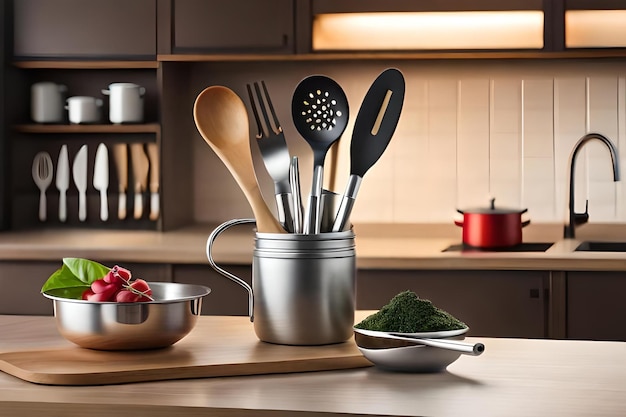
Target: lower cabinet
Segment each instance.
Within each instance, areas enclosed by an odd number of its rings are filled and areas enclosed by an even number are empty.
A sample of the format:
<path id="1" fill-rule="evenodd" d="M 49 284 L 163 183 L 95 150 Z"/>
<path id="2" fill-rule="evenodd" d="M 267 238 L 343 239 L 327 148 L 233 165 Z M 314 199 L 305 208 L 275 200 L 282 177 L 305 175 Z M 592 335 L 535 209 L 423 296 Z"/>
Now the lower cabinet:
<path id="1" fill-rule="evenodd" d="M 173 270 L 174 282 L 205 285 L 211 289 L 211 293 L 203 298 L 202 311 L 202 315 L 248 315 L 248 293 L 243 287 L 220 274 L 207 264 L 206 266 L 190 265 L 174 265 Z M 251 266 L 231 266 L 227 265 L 221 267 L 250 284 L 251 282 Z"/>
<path id="2" fill-rule="evenodd" d="M 431 300 L 435 305 L 465 322 L 470 327 L 469 336 L 537 338 L 549 337 L 548 330 L 550 273 L 545 271 L 451 271 L 429 270 L 378 270 L 364 269 L 357 272 L 357 310 L 377 310 L 389 302 L 393 296 L 405 290 L 414 291 L 422 298 Z M 626 293 L 626 272 L 566 272 L 566 287 L 565 332 L 568 339 L 626 341 L 626 327 L 623 322 L 626 312 L 624 297 Z M 125 263 L 120 265 L 131 270 L 134 277 L 154 281 L 200 284 L 211 288 L 211 293 L 203 299 L 202 315 L 248 315 L 248 293 L 244 288 L 220 274 L 208 265 L 191 265 L 139 263 Z M 0 261 L 0 314 L 31 315 L 53 315 L 52 302 L 40 294 L 40 289 L 49 276 L 61 266 L 60 261 Z M 228 265 L 222 267 L 250 284 L 252 271 L 250 265 Z M 104 265 L 113 266 L 114 262 L 97 259 Z"/>
<path id="3" fill-rule="evenodd" d="M 387 270 L 359 270 L 357 284 L 357 309 L 378 309 L 389 302 L 394 295 L 405 290 L 412 290 L 421 298 L 430 300 L 436 306 L 450 313 L 467 324 L 470 328 L 468 335 L 475 336 L 542 338 L 547 336 L 547 305 L 546 290 L 550 273 L 541 271 L 437 271 L 427 270 L 409 271 Z"/>
<path id="4" fill-rule="evenodd" d="M 567 272 L 567 317 L 566 332 L 569 339 L 626 341 L 626 326 L 624 322 L 626 315 L 626 272 Z"/>
<path id="5" fill-rule="evenodd" d="M 33 315 L 53 315 L 53 305 L 51 301 L 43 296 L 40 292 L 41 288 L 49 276 L 53 273 L 61 266 L 59 262 L 37 262 L 27 261 L 21 262 L 8 261 L 4 262 L 0 262 L 0 294 L 0 314 Z"/>

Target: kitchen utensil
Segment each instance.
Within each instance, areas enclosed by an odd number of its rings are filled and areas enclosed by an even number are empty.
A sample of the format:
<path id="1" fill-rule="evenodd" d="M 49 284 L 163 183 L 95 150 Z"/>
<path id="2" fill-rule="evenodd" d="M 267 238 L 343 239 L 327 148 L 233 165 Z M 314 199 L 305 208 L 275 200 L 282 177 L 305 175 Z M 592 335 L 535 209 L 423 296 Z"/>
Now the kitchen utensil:
<path id="1" fill-rule="evenodd" d="M 104 102 L 101 99 L 87 96 L 74 96 L 67 99 L 67 104 L 65 107 L 68 111 L 68 115 L 70 123 L 77 124 L 82 124 L 97 123 L 101 121 L 101 110 Z"/>
<path id="2" fill-rule="evenodd" d="M 256 219 L 257 230 L 261 232 L 276 233 L 284 233 L 285 231 L 269 209 L 262 197 L 255 174 L 250 150 L 248 117 L 244 103 L 232 90 L 222 86 L 212 86 L 203 90 L 198 96 L 194 104 L 194 119 L 198 130 L 206 142 L 220 158 L 229 170 L 247 198 Z"/>
<path id="3" fill-rule="evenodd" d="M 88 146 L 86 145 L 82 145 L 75 157 L 72 168 L 72 174 L 75 185 L 78 191 L 79 199 L 79 221 L 85 221 L 87 216 L 86 198 L 88 165 Z"/>
<path id="4" fill-rule="evenodd" d="M 62 123 L 64 120 L 64 96 L 67 91 L 67 86 L 50 82 L 37 82 L 31 86 L 31 117 L 34 122 L 39 123 Z"/>
<path id="5" fill-rule="evenodd" d="M 351 231 L 335 233 L 311 234 L 256 233 L 252 265 L 252 285 L 219 267 L 213 258 L 213 249 L 216 238 L 231 226 L 255 222 L 251 219 L 235 219 L 218 226 L 209 236 L 206 249 L 209 263 L 216 271 L 245 288 L 249 296 L 249 315 L 254 324 L 255 333 L 260 340 L 277 344 L 298 345 L 318 345 L 344 342 L 351 337 L 356 304 L 356 271 L 354 235 Z"/>
<path id="6" fill-rule="evenodd" d="M 149 219 L 155 221 L 159 218 L 160 205 L 159 190 L 160 186 L 159 177 L 160 168 L 157 144 L 153 142 L 146 144 L 147 153 L 149 160 L 149 185 L 148 185 L 150 193 L 150 210 Z"/>
<path id="7" fill-rule="evenodd" d="M 439 338 L 415 336 L 420 334 L 410 334 L 391 332 L 384 332 L 355 328 L 354 330 L 357 343 L 360 347 L 371 348 L 391 348 L 395 347 L 387 342 L 391 340 L 408 342 L 412 344 L 418 344 L 432 347 L 457 351 L 465 354 L 477 356 L 483 353 L 485 348 L 482 343 L 468 343 L 457 340 L 453 340 L 442 337 Z M 369 337 L 367 338 L 360 338 L 361 335 Z M 371 342 L 373 337 L 376 342 Z M 469 329 L 465 329 L 462 335 Z"/>
<path id="8" fill-rule="evenodd" d="M 52 182 L 53 174 L 53 162 L 48 152 L 38 152 L 33 159 L 32 172 L 33 179 L 40 191 L 39 208 L 39 221 L 46 221 L 47 215 L 47 210 L 46 191 Z"/>
<path id="9" fill-rule="evenodd" d="M 290 179 L 291 195 L 293 200 L 292 204 L 294 216 L 294 233 L 302 234 L 303 228 L 303 213 L 301 196 L 301 192 L 299 172 L 299 161 L 297 156 L 293 156 L 290 165 Z"/>
<path id="10" fill-rule="evenodd" d="M 67 208 L 66 195 L 70 182 L 70 171 L 67 145 L 63 144 L 61 148 L 57 162 L 56 183 L 55 181 L 56 187 L 59 191 L 59 220 L 64 223 L 67 219 Z"/>
<path id="11" fill-rule="evenodd" d="M 297 130 L 310 146 L 313 152 L 313 164 L 314 168 L 311 191 L 306 209 L 303 234 L 320 233 L 321 205 L 321 196 L 323 184 L 323 170 L 325 157 L 331 145 L 339 140 L 347 125 L 349 114 L 348 100 L 342 88 L 331 78 L 321 75 L 314 75 L 306 78 L 300 82 L 293 93 L 292 102 L 292 117 Z"/>
<path id="12" fill-rule="evenodd" d="M 210 293 L 210 289 L 204 286 L 192 284 L 149 282 L 154 301 L 129 303 L 101 302 L 64 298 L 61 291 L 50 290 L 42 294 L 53 301 L 55 317 L 58 330 L 65 338 L 81 347 L 104 350 L 132 350 L 165 347 L 175 343 L 189 333 L 194 326 L 201 309 L 202 298 Z"/>
<path id="13" fill-rule="evenodd" d="M 108 86 L 108 90 L 103 89 L 102 94 L 110 96 L 109 101 L 109 118 L 111 122 L 115 124 L 126 123 L 139 123 L 143 122 L 144 114 L 144 96 L 146 91 L 144 87 L 138 85 L 133 83 L 123 82 L 113 83 Z"/>
<path id="14" fill-rule="evenodd" d="M 274 183 L 278 220 L 288 232 L 294 232 L 294 209 L 292 205 L 291 187 L 289 182 L 290 178 L 289 174 L 291 159 L 283 131 L 275 111 L 264 81 L 262 81 L 263 92 L 262 94 L 258 83 L 254 82 L 256 100 L 249 83 L 247 87 L 250 103 L 257 126 L 258 131 L 256 138 L 266 168 Z M 263 117 L 262 122 L 257 109 L 257 104 Z M 271 113 L 273 124 L 272 126 L 267 112 Z"/>
<path id="15" fill-rule="evenodd" d="M 522 243 L 522 228 L 530 224 L 530 220 L 522 221 L 520 216 L 528 210 L 526 209 L 517 209 L 495 208 L 495 197 L 490 202 L 490 206 L 486 208 L 481 208 L 465 210 L 456 210 L 463 215 L 463 221 L 455 220 L 455 224 L 463 228 L 463 244 L 473 247 L 482 248 L 500 248 L 514 246 Z"/>
<path id="16" fill-rule="evenodd" d="M 134 192 L 134 219 L 140 219 L 143 215 L 143 194 L 147 189 L 149 166 L 149 161 L 144 149 L 143 143 L 131 143 L 130 145 L 131 163 L 133 172 Z"/>
<path id="17" fill-rule="evenodd" d="M 127 193 L 126 195 L 128 184 L 128 148 L 126 143 L 118 143 L 113 145 L 113 156 L 117 173 L 118 185 L 118 218 L 122 220 L 126 218 L 127 210 Z"/>
<path id="18" fill-rule="evenodd" d="M 382 72 L 371 85 L 362 103 L 356 118 L 352 135 L 350 151 L 350 174 L 343 197 L 335 218 L 332 231 L 342 231 L 349 219 L 360 185 L 365 174 L 378 160 L 386 149 L 395 131 L 402 110 L 405 92 L 405 82 L 402 73 L 396 69 L 391 68 Z"/>
<path id="19" fill-rule="evenodd" d="M 107 192 L 109 184 L 109 166 L 108 149 L 104 143 L 100 143 L 97 149 L 96 153 L 94 170 L 93 181 L 94 188 L 100 192 L 101 209 L 100 210 L 100 217 L 102 221 L 108 221 L 108 203 Z"/>
<path id="20" fill-rule="evenodd" d="M 338 212 L 343 196 L 339 194 L 323 188 L 321 198 L 321 203 L 322 207 L 321 214 L 321 233 L 331 232 L 334 224 L 336 213 Z M 349 229 L 351 227 L 345 227 L 342 231 Z"/>

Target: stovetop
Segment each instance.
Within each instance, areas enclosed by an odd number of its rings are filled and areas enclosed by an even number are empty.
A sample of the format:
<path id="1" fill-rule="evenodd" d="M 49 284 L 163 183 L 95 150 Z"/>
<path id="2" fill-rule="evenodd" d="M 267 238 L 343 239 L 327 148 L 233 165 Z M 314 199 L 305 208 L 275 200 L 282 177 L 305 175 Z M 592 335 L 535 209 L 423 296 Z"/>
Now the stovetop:
<path id="1" fill-rule="evenodd" d="M 480 248 L 462 244 L 458 244 L 452 245 L 442 251 L 443 252 L 486 252 L 484 253 L 493 252 L 544 252 L 551 247 L 553 243 L 530 242 L 528 243 L 522 243 L 517 245 L 497 248 Z"/>

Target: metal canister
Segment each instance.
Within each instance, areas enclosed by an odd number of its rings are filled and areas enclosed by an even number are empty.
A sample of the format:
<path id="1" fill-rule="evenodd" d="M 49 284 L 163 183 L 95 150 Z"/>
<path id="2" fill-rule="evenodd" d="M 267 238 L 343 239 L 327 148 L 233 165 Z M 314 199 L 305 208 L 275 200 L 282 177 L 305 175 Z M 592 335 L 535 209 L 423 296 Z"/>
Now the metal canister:
<path id="1" fill-rule="evenodd" d="M 221 232 L 234 225 L 254 221 L 248 219 L 228 221 L 214 230 L 207 243 L 207 255 L 211 264 L 217 271 L 248 289 L 250 304 L 249 312 L 257 337 L 264 342 L 292 345 L 320 345 L 344 342 L 352 337 L 356 302 L 356 280 L 355 237 L 352 231 L 303 235 L 295 234 L 256 233 L 252 264 L 252 286 L 216 265 L 211 253 L 214 240 Z"/>

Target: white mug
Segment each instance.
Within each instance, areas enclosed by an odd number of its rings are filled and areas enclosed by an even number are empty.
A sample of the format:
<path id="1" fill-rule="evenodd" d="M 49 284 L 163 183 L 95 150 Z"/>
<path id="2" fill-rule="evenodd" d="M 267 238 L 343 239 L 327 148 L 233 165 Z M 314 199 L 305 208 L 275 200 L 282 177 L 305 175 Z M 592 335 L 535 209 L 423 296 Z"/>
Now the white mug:
<path id="1" fill-rule="evenodd" d="M 102 99 L 85 96 L 74 96 L 67 99 L 67 109 L 70 123 L 76 124 L 97 123 L 101 121 L 101 110 L 103 103 Z"/>
<path id="2" fill-rule="evenodd" d="M 34 122 L 39 123 L 60 123 L 64 122 L 64 96 L 67 91 L 67 86 L 50 82 L 37 82 L 31 86 L 31 117 Z"/>
<path id="3" fill-rule="evenodd" d="M 143 97 L 145 93 L 145 88 L 133 83 L 111 83 L 108 90 L 102 90 L 103 95 L 110 95 L 109 108 L 109 118 L 111 122 L 115 124 L 124 123 L 143 123 L 144 109 Z"/>

